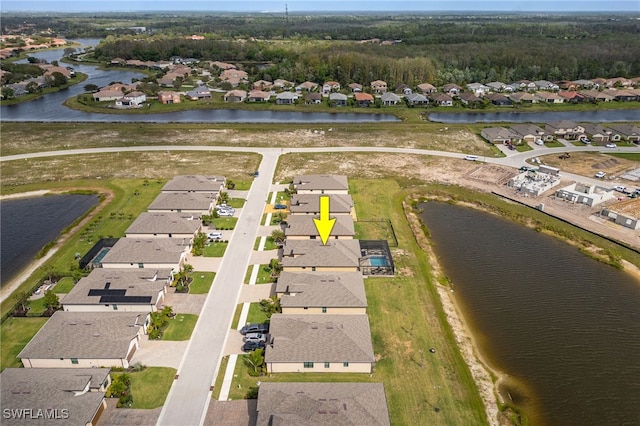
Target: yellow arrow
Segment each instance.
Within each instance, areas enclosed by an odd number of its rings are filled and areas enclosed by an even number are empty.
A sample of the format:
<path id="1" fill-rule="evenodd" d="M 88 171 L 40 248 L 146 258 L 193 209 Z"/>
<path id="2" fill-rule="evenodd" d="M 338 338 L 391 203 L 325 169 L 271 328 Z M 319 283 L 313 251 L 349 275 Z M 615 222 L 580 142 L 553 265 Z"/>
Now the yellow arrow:
<path id="1" fill-rule="evenodd" d="M 330 206 L 330 197 L 325 195 L 319 197 L 320 205 L 320 219 L 314 218 L 314 223 L 319 234 L 323 245 L 326 245 L 332 230 L 336 222 L 336 218 L 331 219 L 329 218 Z"/>

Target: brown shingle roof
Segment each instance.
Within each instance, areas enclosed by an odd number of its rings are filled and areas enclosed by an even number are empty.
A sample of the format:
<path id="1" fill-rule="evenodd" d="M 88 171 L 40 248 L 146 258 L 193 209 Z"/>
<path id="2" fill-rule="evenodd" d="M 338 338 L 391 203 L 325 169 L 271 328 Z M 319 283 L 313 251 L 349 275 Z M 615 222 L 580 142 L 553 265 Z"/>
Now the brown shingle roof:
<path id="1" fill-rule="evenodd" d="M 320 236 L 314 222 L 314 218 L 319 219 L 319 216 L 305 215 L 292 215 L 287 218 L 287 226 L 285 229 L 285 236 Z M 336 221 L 329 236 L 354 236 L 355 234 L 353 219 L 350 215 L 341 214 L 332 216 Z"/>
<path id="2" fill-rule="evenodd" d="M 126 230 L 124 234 L 194 234 L 201 226 L 201 219 L 193 218 L 182 213 L 166 212 L 142 212 L 136 219 Z"/>
<path id="3" fill-rule="evenodd" d="M 291 197 L 290 210 L 293 213 L 319 213 L 319 195 L 313 194 L 295 194 Z M 330 213 L 335 214 L 345 214 L 350 213 L 353 206 L 353 200 L 350 194 L 330 194 Z"/>
<path id="4" fill-rule="evenodd" d="M 285 267 L 358 267 L 361 253 L 359 241 L 355 239 L 347 240 L 329 240 L 326 246 L 319 239 L 313 240 L 292 240 L 286 239 L 282 250 L 282 265 Z"/>
<path id="5" fill-rule="evenodd" d="M 221 176 L 184 175 L 180 176 L 176 176 L 168 182 L 165 185 L 162 189 L 163 192 L 173 191 L 186 192 L 212 192 L 210 193 L 218 192 L 224 189 L 225 177 Z"/>
<path id="6" fill-rule="evenodd" d="M 165 263 L 178 265 L 183 253 L 189 248 L 189 240 L 182 238 L 120 238 L 102 259 L 102 264 L 117 263 Z"/>
<path id="7" fill-rule="evenodd" d="M 300 175 L 293 178 L 293 183 L 296 189 L 313 190 L 348 190 L 348 183 L 346 175 Z"/>
<path id="8" fill-rule="evenodd" d="M 367 303 L 363 276 L 358 272 L 327 273 L 315 272 L 304 272 L 298 273 L 282 272 L 277 282 L 276 293 L 288 293 L 281 297 L 281 306 L 286 307 L 367 307 Z"/>

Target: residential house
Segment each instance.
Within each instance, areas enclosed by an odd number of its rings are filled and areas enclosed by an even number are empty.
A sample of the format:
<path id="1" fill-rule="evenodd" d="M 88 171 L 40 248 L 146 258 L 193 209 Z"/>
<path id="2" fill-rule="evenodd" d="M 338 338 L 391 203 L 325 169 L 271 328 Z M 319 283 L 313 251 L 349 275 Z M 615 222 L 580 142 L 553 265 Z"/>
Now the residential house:
<path id="1" fill-rule="evenodd" d="M 429 97 L 430 102 L 431 102 L 436 105 L 441 106 L 453 106 L 453 98 L 449 95 L 445 93 L 432 93 Z"/>
<path id="2" fill-rule="evenodd" d="M 173 87 L 174 85 L 174 81 L 179 77 L 177 74 L 171 73 L 167 73 L 167 74 L 161 77 L 156 80 L 158 85 L 162 87 Z"/>
<path id="3" fill-rule="evenodd" d="M 367 302 L 363 276 L 358 272 L 328 273 L 310 272 L 294 273 L 290 272 L 282 272 L 278 278 L 275 291 L 280 300 L 283 314 L 366 314 Z"/>
<path id="4" fill-rule="evenodd" d="M 267 102 L 270 98 L 271 95 L 270 92 L 263 91 L 257 90 L 251 90 L 247 96 L 247 101 L 250 102 Z"/>
<path id="5" fill-rule="evenodd" d="M 387 84 L 385 81 L 379 80 L 375 80 L 370 83 L 370 85 L 371 89 L 374 94 L 382 94 L 386 92 L 387 92 Z"/>
<path id="6" fill-rule="evenodd" d="M 235 89 L 229 91 L 225 93 L 224 97 L 224 101 L 227 102 L 235 102 L 233 103 L 241 102 L 245 101 L 247 97 L 247 92 L 244 90 Z"/>
<path id="7" fill-rule="evenodd" d="M 610 138 L 610 132 L 606 129 L 599 123 L 584 123 L 583 127 L 586 134 L 591 141 L 596 144 L 605 144 L 609 142 Z"/>
<path id="8" fill-rule="evenodd" d="M 252 88 L 255 90 L 263 91 L 267 91 L 271 89 L 273 87 L 273 83 L 269 81 L 263 80 L 257 80 L 252 84 Z"/>
<path id="9" fill-rule="evenodd" d="M 291 82 L 283 79 L 276 79 L 273 84 L 273 87 L 277 89 L 284 90 L 288 90 L 292 89 L 295 85 Z"/>
<path id="10" fill-rule="evenodd" d="M 336 93 L 334 92 L 329 94 L 329 101 L 330 105 L 337 106 L 346 106 L 348 101 L 348 99 L 347 95 L 340 93 Z"/>
<path id="11" fill-rule="evenodd" d="M 289 207 L 290 213 L 289 218 L 295 215 L 318 215 L 320 212 L 320 199 L 318 195 L 314 194 L 292 194 Z M 330 200 L 330 214 L 349 214 L 355 220 L 356 216 L 355 214 L 354 203 L 351 195 L 345 194 L 333 194 L 329 195 Z"/>
<path id="12" fill-rule="evenodd" d="M 583 90 L 579 92 L 587 101 L 608 102 L 612 101 L 616 98 L 609 94 L 595 90 Z"/>
<path id="13" fill-rule="evenodd" d="M 210 61 L 208 62 L 211 67 L 215 67 L 221 70 L 235 69 L 237 68 L 235 65 L 218 61 Z"/>
<path id="14" fill-rule="evenodd" d="M 481 136 L 486 140 L 491 143 L 496 144 L 502 144 L 517 143 L 521 140 L 521 136 L 513 130 L 502 127 L 492 127 L 490 128 L 484 128 L 481 132 Z"/>
<path id="15" fill-rule="evenodd" d="M 206 176 L 202 175 L 179 175 L 174 177 L 163 186 L 161 192 L 165 193 L 172 192 L 185 192 L 204 193 L 208 194 L 213 193 L 218 193 L 224 190 L 226 183 L 226 178 L 223 176 L 216 176 L 210 175 Z"/>
<path id="16" fill-rule="evenodd" d="M 211 99 L 212 96 L 210 90 L 205 86 L 199 86 L 187 92 L 186 93 L 186 97 L 191 100 L 198 100 Z"/>
<path id="17" fill-rule="evenodd" d="M 261 382 L 257 405 L 257 421 L 256 426 L 269 426 L 281 423 L 301 425 L 322 425 L 327 424 L 347 426 L 390 426 L 390 421 L 383 383 L 370 383 L 304 382 L 298 383 L 284 382 L 280 383 L 272 382 Z"/>
<path id="18" fill-rule="evenodd" d="M 279 93 L 276 95 L 276 104 L 281 105 L 291 105 L 295 104 L 298 99 L 299 95 L 295 93 L 291 92 L 285 92 L 287 91 Z"/>
<path id="19" fill-rule="evenodd" d="M 561 138 L 569 140 L 578 140 L 586 136 L 584 129 L 584 127 L 572 121 L 566 120 L 559 121 L 546 123 L 545 129 L 545 133 L 553 135 L 558 138 Z"/>
<path id="20" fill-rule="evenodd" d="M 417 88 L 422 94 L 427 95 L 437 92 L 437 88 L 431 84 L 427 83 L 422 83 L 417 86 Z"/>
<path id="21" fill-rule="evenodd" d="M 285 235 L 288 240 L 301 239 L 319 239 L 319 233 L 315 225 L 314 218 L 319 219 L 319 217 L 308 215 L 290 215 L 287 219 L 287 223 L 284 229 Z M 336 220 L 329 236 L 330 239 L 353 239 L 355 234 L 353 219 L 349 214 L 332 215 Z"/>
<path id="22" fill-rule="evenodd" d="M 562 98 L 564 103 L 581 103 L 585 101 L 585 96 L 584 96 L 580 93 L 576 91 L 559 91 L 558 96 Z"/>
<path id="23" fill-rule="evenodd" d="M 162 92 L 158 92 L 158 101 L 162 104 L 173 104 L 180 103 L 181 101 L 180 94 L 176 92 L 170 91 L 160 91 Z"/>
<path id="24" fill-rule="evenodd" d="M 428 101 L 427 97 L 421 94 L 417 93 L 413 93 L 408 95 L 405 97 L 407 104 L 413 106 L 423 106 L 428 105 Z"/>
<path id="25" fill-rule="evenodd" d="M 124 95 L 124 96 L 120 98 L 115 101 L 115 105 L 117 106 L 129 108 L 137 108 L 141 106 L 146 100 L 146 95 L 142 92 L 138 91 L 134 91 Z"/>
<path id="26" fill-rule="evenodd" d="M 558 91 L 560 87 L 556 84 L 546 80 L 538 80 L 533 82 L 535 84 L 536 90 L 549 91 Z"/>
<path id="27" fill-rule="evenodd" d="M 3 426 L 72 425 L 94 426 L 98 424 L 101 415 L 107 407 L 105 393 L 111 382 L 108 368 L 37 368 L 7 368 L 0 375 L 0 404 L 3 408 Z M 17 415 L 11 415 L 13 409 Z"/>
<path id="28" fill-rule="evenodd" d="M 539 98 L 535 95 L 531 93 L 527 92 L 516 92 L 518 93 L 513 93 L 509 94 L 509 98 L 515 103 L 530 104 L 538 103 L 539 102 Z"/>
<path id="29" fill-rule="evenodd" d="M 394 93 L 390 92 L 385 92 L 381 97 L 381 101 L 384 106 L 391 106 L 396 105 L 402 100 L 399 96 Z"/>
<path id="30" fill-rule="evenodd" d="M 293 184 L 295 189 L 298 194 L 348 194 L 348 183 L 346 175 L 298 175 L 293 180 Z"/>
<path id="31" fill-rule="evenodd" d="M 125 59 L 117 57 L 118 58 L 115 58 L 111 59 L 110 64 L 112 66 L 121 66 L 125 65 L 126 61 Z"/>
<path id="32" fill-rule="evenodd" d="M 514 124 L 509 128 L 518 135 L 520 139 L 527 143 L 535 143 L 537 140 L 550 141 L 554 140 L 552 135 L 546 135 L 544 129 L 541 128 L 532 124 Z"/>
<path id="33" fill-rule="evenodd" d="M 192 214 L 197 216 L 210 215 L 218 197 L 218 193 L 196 193 L 174 192 L 172 193 L 160 193 L 151 203 L 148 208 L 148 212 L 175 212 Z"/>
<path id="34" fill-rule="evenodd" d="M 515 87 L 516 86 L 520 88 L 518 90 L 524 91 L 533 92 L 537 90 L 537 87 L 535 83 L 528 80 L 521 80 L 513 83 L 509 86 Z"/>
<path id="35" fill-rule="evenodd" d="M 129 238 L 156 238 L 160 237 L 169 238 L 183 238 L 187 239 L 194 238 L 202 229 L 202 222 L 199 217 L 195 217 L 186 213 L 168 212 L 142 212 L 127 229 L 124 235 Z"/>
<path id="36" fill-rule="evenodd" d="M 502 82 L 496 81 L 492 82 L 490 82 L 485 85 L 490 88 L 491 91 L 499 93 L 513 91 L 513 88 Z"/>
<path id="37" fill-rule="evenodd" d="M 580 79 L 582 80 L 577 80 L 573 82 L 576 88 L 576 90 L 583 89 L 596 89 L 596 91 L 599 87 L 595 85 L 592 81 L 588 80 Z"/>
<path id="38" fill-rule="evenodd" d="M 452 83 L 443 86 L 443 93 L 445 93 L 452 97 L 456 97 L 462 90 L 462 88 L 456 84 Z"/>
<path id="39" fill-rule="evenodd" d="M 500 106 L 511 106 L 513 105 L 513 101 L 504 95 L 500 93 L 489 93 L 485 95 L 485 98 L 489 100 L 493 105 Z"/>
<path id="40" fill-rule="evenodd" d="M 102 89 L 97 92 L 92 94 L 93 100 L 99 102 L 114 101 L 123 97 L 123 93 L 121 90 L 113 89 Z"/>
<path id="41" fill-rule="evenodd" d="M 318 84 L 310 81 L 306 81 L 295 87 L 297 92 L 312 92 L 317 90 L 319 86 Z"/>
<path id="42" fill-rule="evenodd" d="M 608 207 L 603 208 L 599 215 L 609 218 L 615 223 L 621 226 L 634 230 L 640 230 L 640 217 L 636 214 L 634 214 L 630 211 L 625 211 L 625 204 L 630 203 L 638 204 L 638 200 L 630 200 L 628 201 L 624 201 Z"/>
<path id="43" fill-rule="evenodd" d="M 71 312 L 155 312 L 162 309 L 168 287 L 173 279 L 173 271 L 169 268 L 154 270 L 142 269 L 94 268 L 88 276 L 80 279 L 68 294 L 63 297 L 61 301 L 64 311 Z"/>
<path id="44" fill-rule="evenodd" d="M 287 239 L 279 251 L 279 257 L 282 263 L 283 271 L 292 272 L 314 271 L 323 272 L 355 272 L 359 270 L 359 259 L 361 255 L 361 251 L 359 241 L 354 239 L 329 240 L 325 246 L 320 240 L 291 240 Z"/>
<path id="45" fill-rule="evenodd" d="M 360 84 L 358 83 L 350 83 L 348 86 L 351 92 L 354 93 L 358 93 L 362 92 L 363 88 L 364 87 Z"/>
<path id="46" fill-rule="evenodd" d="M 237 87 L 240 84 L 244 84 L 248 83 L 248 73 L 244 71 L 233 68 L 231 69 L 226 69 L 222 71 L 219 77 L 222 82 L 226 82 L 230 83 L 233 87 Z"/>
<path id="47" fill-rule="evenodd" d="M 369 107 L 372 103 L 376 102 L 374 98 L 371 94 L 356 92 L 358 93 L 354 93 L 354 99 L 357 106 L 362 107 Z"/>
<path id="48" fill-rule="evenodd" d="M 273 314 L 270 321 L 271 344 L 266 346 L 265 359 L 268 373 L 295 372 L 364 373 L 371 374 L 375 360 L 371 341 L 371 334 L 367 315 L 321 315 L 299 315 Z"/>
<path id="49" fill-rule="evenodd" d="M 116 268 L 163 269 L 168 268 L 176 271 L 180 269 L 191 249 L 191 239 L 179 238 L 121 238 L 110 248 L 101 261 L 101 267 L 106 268 Z"/>
<path id="50" fill-rule="evenodd" d="M 566 91 L 576 91 L 578 86 L 574 82 L 566 80 L 562 80 L 555 83 L 559 88 L 559 90 Z"/>
<path id="51" fill-rule="evenodd" d="M 149 323 L 149 315 L 144 313 L 126 312 L 72 312 L 56 311 L 18 355 L 25 368 L 99 368 L 105 366 L 127 368 L 134 354 L 139 348 L 141 336 L 144 334 Z"/>
<path id="52" fill-rule="evenodd" d="M 490 87 L 480 83 L 471 83 L 466 85 L 466 87 L 468 91 L 473 93 L 476 97 L 481 97 L 485 94 L 489 92 L 491 90 Z"/>
<path id="53" fill-rule="evenodd" d="M 624 140 L 631 143 L 640 144 L 640 127 L 628 124 L 620 124 L 615 123 L 607 125 L 607 129 L 611 131 L 611 140 L 613 141 Z"/>
<path id="54" fill-rule="evenodd" d="M 564 102 L 564 98 L 555 93 L 549 92 L 540 91 L 536 93 L 536 95 L 540 100 L 540 102 L 545 103 L 559 104 Z"/>
<path id="55" fill-rule="evenodd" d="M 574 203 L 586 204 L 587 206 L 592 207 L 615 198 L 614 190 L 606 188 L 579 182 L 576 182 L 568 186 L 560 189 L 556 193 L 556 197 Z"/>
<path id="56" fill-rule="evenodd" d="M 15 83 L 13 84 L 9 84 L 5 86 L 9 88 L 13 91 L 13 97 L 18 97 L 26 95 L 30 92 L 26 89 L 26 84 Z M 120 96 L 122 95 L 120 92 Z M 95 96 L 94 99 L 95 101 Z"/>
<path id="57" fill-rule="evenodd" d="M 613 97 L 615 101 L 621 101 L 625 102 L 630 101 L 637 101 L 640 97 L 637 93 L 632 90 L 618 89 L 610 89 L 603 92 L 603 93 L 607 94 Z"/>
<path id="58" fill-rule="evenodd" d="M 325 96 L 332 92 L 336 92 L 340 90 L 341 88 L 340 83 L 339 83 L 335 81 L 328 81 L 323 84 L 322 88 L 322 92 Z"/>
<path id="59" fill-rule="evenodd" d="M 620 77 L 615 77 L 617 78 L 612 78 L 605 81 L 604 86 L 607 88 L 612 88 L 616 87 L 627 88 L 632 86 L 632 81 L 626 78 Z"/>
<path id="60" fill-rule="evenodd" d="M 396 86 L 396 92 L 405 96 L 411 95 L 413 92 L 413 90 L 408 85 L 404 84 L 398 84 L 400 85 Z"/>
<path id="61" fill-rule="evenodd" d="M 318 104 L 322 103 L 322 95 L 319 93 L 311 92 L 307 92 L 309 93 L 305 93 L 303 97 L 305 104 Z"/>

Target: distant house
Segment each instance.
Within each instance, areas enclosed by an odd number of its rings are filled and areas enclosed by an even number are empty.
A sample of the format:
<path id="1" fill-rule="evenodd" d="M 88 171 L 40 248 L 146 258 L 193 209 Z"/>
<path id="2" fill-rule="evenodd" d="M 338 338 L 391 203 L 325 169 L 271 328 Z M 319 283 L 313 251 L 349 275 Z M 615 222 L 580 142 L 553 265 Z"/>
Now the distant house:
<path id="1" fill-rule="evenodd" d="M 592 81 L 588 80 L 577 80 L 573 82 L 576 89 L 576 90 L 583 89 L 598 89 L 598 88 Z"/>
<path id="2" fill-rule="evenodd" d="M 331 419 L 331 424 L 346 426 L 357 426 L 361 425 L 376 426 L 390 426 L 390 421 L 383 383 L 364 383 L 310 382 L 290 383 L 262 382 L 258 396 L 257 409 L 258 413 L 256 426 L 269 426 L 277 424 L 279 420 L 286 419 L 288 424 L 305 425 L 317 425 L 326 424 L 327 418 Z"/>
<path id="3" fill-rule="evenodd" d="M 162 309 L 168 287 L 173 279 L 173 271 L 169 269 L 148 270 L 111 268 L 94 268 L 88 276 L 79 280 L 68 294 L 63 297 L 61 301 L 64 311 L 71 312 L 154 312 Z"/>
<path id="4" fill-rule="evenodd" d="M 471 83 L 466 85 L 467 90 L 473 93 L 475 96 L 480 97 L 487 93 L 492 89 L 486 85 L 479 83 Z"/>
<path id="5" fill-rule="evenodd" d="M 213 61 L 209 62 L 210 67 L 215 67 L 221 70 L 236 69 L 236 66 L 232 64 L 218 61 Z"/>
<path id="6" fill-rule="evenodd" d="M 422 83 L 417 86 L 417 88 L 422 94 L 427 95 L 437 92 L 437 88 L 431 84 L 427 83 Z"/>
<path id="7" fill-rule="evenodd" d="M 617 124 L 615 123 L 607 125 L 607 127 L 611 132 L 613 142 L 614 141 L 621 140 L 625 140 L 632 143 L 640 144 L 640 127 L 632 125 L 626 124 Z M 614 135 L 618 135 L 618 138 L 615 138 Z"/>
<path id="8" fill-rule="evenodd" d="M 268 373 L 294 372 L 339 373 L 371 373 L 375 362 L 371 339 L 371 334 L 367 315 L 295 315 L 273 314 L 270 321 L 271 345 L 266 346 L 265 361 Z"/>
<path id="9" fill-rule="evenodd" d="M 316 83 L 308 81 L 306 81 L 295 87 L 297 92 L 298 91 L 300 92 L 304 91 L 309 92 L 315 91 L 318 89 L 319 85 Z"/>
<path id="10" fill-rule="evenodd" d="M 72 312 L 56 311 L 18 355 L 25 368 L 97 368 L 105 366 L 114 366 L 127 368 L 131 359 L 139 347 L 141 338 L 149 323 L 148 314 L 131 312 Z"/>
<path id="11" fill-rule="evenodd" d="M 279 255 L 284 271 L 291 272 L 315 271 L 322 272 L 332 271 L 351 272 L 357 272 L 359 269 L 359 261 L 361 254 L 360 244 L 358 240 L 353 239 L 337 240 L 329 240 L 325 246 L 320 240 L 290 240 L 286 239 L 283 246 L 279 251 Z"/>
<path id="12" fill-rule="evenodd" d="M 271 89 L 273 85 L 273 83 L 269 81 L 263 80 L 257 80 L 252 84 L 252 88 L 255 90 L 259 90 L 264 91 Z"/>
<path id="13" fill-rule="evenodd" d="M 7 368 L 0 375 L 0 401 L 4 414 L 2 424 L 6 426 L 65 425 L 74 425 L 95 426 L 106 407 L 105 393 L 111 382 L 109 368 Z M 11 416 L 11 410 L 21 413 L 23 417 Z"/>
<path id="14" fill-rule="evenodd" d="M 387 92 L 387 84 L 385 81 L 379 80 L 375 80 L 370 83 L 370 86 L 373 93 L 378 94 L 382 94 L 386 92 Z"/>
<path id="15" fill-rule="evenodd" d="M 482 99 L 481 99 L 473 93 L 467 92 L 463 92 L 458 95 L 458 97 L 463 104 L 468 105 L 473 105 L 482 103 Z"/>
<path id="16" fill-rule="evenodd" d="M 491 143 L 496 144 L 501 144 L 516 143 L 521 140 L 521 136 L 514 131 L 503 127 L 492 127 L 490 128 L 484 128 L 481 132 L 481 136 L 486 140 Z"/>
<path id="17" fill-rule="evenodd" d="M 559 90 L 566 91 L 574 91 L 577 89 L 577 85 L 574 82 L 566 80 L 562 80 L 555 83 L 559 86 Z"/>
<path id="18" fill-rule="evenodd" d="M 292 194 L 289 208 L 291 217 L 295 215 L 316 215 L 320 213 L 320 204 L 318 195 L 314 194 Z M 351 196 L 347 194 L 333 194 L 328 196 L 330 197 L 330 210 L 331 214 L 349 214 L 355 220 L 354 202 Z"/>
<path id="19" fill-rule="evenodd" d="M 102 102 L 109 101 L 114 101 L 123 97 L 123 93 L 121 90 L 113 89 L 104 89 L 92 94 L 94 101 Z"/>
<path id="20" fill-rule="evenodd" d="M 285 90 L 289 90 L 293 88 L 295 84 L 291 82 L 283 79 L 276 79 L 273 84 L 273 87 L 278 89 Z"/>
<path id="21" fill-rule="evenodd" d="M 422 106 L 427 105 L 429 101 L 428 100 L 424 95 L 417 93 L 414 93 L 407 95 L 405 99 L 408 105 L 417 106 Z"/>
<path id="22" fill-rule="evenodd" d="M 293 178 L 293 186 L 298 194 L 348 194 L 348 183 L 346 175 L 300 175 Z"/>
<path id="23" fill-rule="evenodd" d="M 158 101 L 162 104 L 173 104 L 180 103 L 181 101 L 180 94 L 176 92 L 170 91 L 160 91 L 162 92 L 158 92 Z"/>
<path id="24" fill-rule="evenodd" d="M 549 141 L 553 140 L 553 135 L 546 135 L 545 130 L 537 126 L 530 124 L 514 124 L 509 128 L 514 132 L 526 143 L 533 143 L 538 140 Z"/>
<path id="25" fill-rule="evenodd" d="M 458 95 L 462 90 L 462 88 L 456 84 L 452 83 L 443 86 L 443 93 L 445 93 L 452 97 L 454 97 Z"/>
<path id="26" fill-rule="evenodd" d="M 381 97 L 381 101 L 384 106 L 393 106 L 398 104 L 401 100 L 401 98 L 397 95 L 391 92 L 385 92 Z"/>
<path id="27" fill-rule="evenodd" d="M 329 94 L 329 101 L 331 105 L 336 106 L 346 106 L 348 101 L 348 99 L 347 95 L 340 93 L 336 93 L 334 92 Z"/>
<path id="28" fill-rule="evenodd" d="M 224 101 L 227 102 L 242 102 L 246 99 L 247 95 L 247 92 L 243 90 L 239 90 L 235 89 L 237 90 L 232 90 L 225 93 L 224 97 Z"/>
<path id="29" fill-rule="evenodd" d="M 199 86 L 187 92 L 186 93 L 186 97 L 191 100 L 196 100 L 211 99 L 212 96 L 210 91 L 207 87 L 203 86 Z"/>
<path id="30" fill-rule="evenodd" d="M 500 93 L 489 93 L 485 95 L 485 98 L 489 100 L 493 105 L 500 106 L 511 106 L 513 105 L 513 101 L 504 95 Z"/>
<path id="31" fill-rule="evenodd" d="M 373 96 L 371 94 L 365 93 L 359 93 L 359 92 L 354 94 L 354 99 L 357 106 L 362 107 L 369 107 L 375 101 Z"/>
<path id="32" fill-rule="evenodd" d="M 512 91 L 512 88 L 504 83 L 502 82 L 497 81 L 493 82 L 490 82 L 485 85 L 490 88 L 491 91 L 500 93 L 503 92 L 508 91 Z"/>
<path id="33" fill-rule="evenodd" d="M 328 81 L 323 84 L 322 89 L 322 93 L 326 95 L 332 92 L 335 92 L 340 90 L 341 88 L 340 83 L 339 83 L 335 81 Z"/>
<path id="34" fill-rule="evenodd" d="M 177 271 L 185 261 L 186 255 L 191 251 L 191 240 L 183 238 L 121 238 L 109 250 L 103 258 L 100 265 L 105 268 L 113 268 L 164 269 L 171 269 Z"/>
<path id="35" fill-rule="evenodd" d="M 605 144 L 609 142 L 610 138 L 609 133 L 603 126 L 598 123 L 584 123 L 583 125 L 584 131 L 588 137 L 593 143 L 600 144 Z"/>
<path id="36" fill-rule="evenodd" d="M 607 102 L 614 101 L 615 97 L 607 93 L 594 90 L 583 90 L 579 92 L 587 101 Z"/>
<path id="37" fill-rule="evenodd" d="M 275 293 L 280 299 L 283 314 L 366 314 L 367 302 L 363 276 L 358 272 L 328 273 L 308 272 L 295 273 L 288 272 L 282 272 L 277 281 Z"/>
<path id="38" fill-rule="evenodd" d="M 303 98 L 306 104 L 318 104 L 322 103 L 322 96 L 320 93 L 310 92 L 304 94 Z"/>
<path id="39" fill-rule="evenodd" d="M 515 103 L 528 104 L 533 104 L 538 103 L 540 99 L 535 95 L 531 93 L 527 92 L 518 92 L 509 94 L 509 98 Z"/>
<path id="40" fill-rule="evenodd" d="M 546 80 L 538 80 L 533 82 L 536 88 L 536 90 L 547 91 L 558 91 L 560 87 L 556 84 Z"/>
<path id="41" fill-rule="evenodd" d="M 156 238 L 160 237 L 165 238 L 194 238 L 202 229 L 202 222 L 199 217 L 195 217 L 186 213 L 166 212 L 142 212 L 127 229 L 124 235 L 129 238 Z"/>
<path id="42" fill-rule="evenodd" d="M 276 104 L 281 105 L 290 105 L 295 104 L 298 99 L 299 95 L 295 93 L 291 92 L 285 92 L 287 91 L 279 93 L 276 95 Z"/>
<path id="43" fill-rule="evenodd" d="M 218 193 L 224 190 L 226 183 L 226 179 L 224 176 L 202 175 L 180 175 L 175 176 L 162 187 L 161 192 L 165 193 L 170 192 L 187 192 L 204 193 L 208 194 L 213 193 Z"/>
<path id="44" fill-rule="evenodd" d="M 263 91 L 259 90 L 251 90 L 247 96 L 247 101 L 250 102 L 267 102 L 270 98 L 271 95 L 270 92 Z"/>
<path id="45" fill-rule="evenodd" d="M 226 69 L 222 71 L 219 77 L 222 82 L 227 82 L 235 87 L 242 83 L 243 84 L 248 83 L 248 73 L 244 71 L 233 68 L 229 68 L 231 69 Z"/>
<path id="46" fill-rule="evenodd" d="M 584 97 L 581 93 L 574 91 L 559 91 L 558 96 L 562 98 L 564 103 L 581 103 L 586 100 L 585 99 L 585 95 Z"/>
<path id="47" fill-rule="evenodd" d="M 115 101 L 115 105 L 120 107 L 131 108 L 137 108 L 141 106 L 146 100 L 146 95 L 139 91 L 135 91 L 127 94 L 120 98 Z"/>
<path id="48" fill-rule="evenodd" d="M 550 122 L 545 125 L 545 132 L 559 138 L 563 138 L 569 140 L 577 140 L 587 136 L 584 130 L 584 127 L 572 121 L 566 120 Z"/>
<path id="49" fill-rule="evenodd" d="M 540 91 L 536 93 L 536 95 L 540 100 L 540 102 L 547 103 L 559 104 L 564 102 L 564 98 L 555 93 L 549 92 Z"/>
<path id="50" fill-rule="evenodd" d="M 399 93 L 406 96 L 412 94 L 413 92 L 413 90 L 408 85 L 404 84 L 398 84 L 400 85 L 396 86 L 396 93 Z"/>
<path id="51" fill-rule="evenodd" d="M 430 102 L 438 106 L 453 106 L 453 99 L 449 94 L 445 93 L 433 93 L 429 96 Z"/>
<path id="52" fill-rule="evenodd" d="M 202 193 L 173 192 L 169 193 L 160 193 L 151 203 L 148 208 L 148 212 L 170 212 L 187 213 L 199 216 L 211 214 L 218 197 L 218 193 Z"/>
<path id="53" fill-rule="evenodd" d="M 362 92 L 363 88 L 363 87 L 361 84 L 357 83 L 350 83 L 348 86 L 351 92 L 355 93 L 359 93 Z"/>
<path id="54" fill-rule="evenodd" d="M 318 217 L 307 215 L 290 215 L 287 219 L 287 223 L 284 229 L 286 238 L 291 240 L 298 239 L 319 239 L 319 234 L 313 219 Z M 349 214 L 332 215 L 336 220 L 329 236 L 330 239 L 353 239 L 355 234 L 353 219 Z"/>

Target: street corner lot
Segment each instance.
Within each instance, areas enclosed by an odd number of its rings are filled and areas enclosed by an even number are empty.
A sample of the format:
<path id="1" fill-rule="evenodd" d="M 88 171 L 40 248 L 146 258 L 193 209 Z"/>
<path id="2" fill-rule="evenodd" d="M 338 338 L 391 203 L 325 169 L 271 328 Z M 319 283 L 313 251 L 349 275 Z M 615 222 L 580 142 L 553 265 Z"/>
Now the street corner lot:
<path id="1" fill-rule="evenodd" d="M 623 175 L 638 168 L 638 163 L 639 162 L 609 155 L 605 153 L 587 152 L 572 152 L 570 158 L 564 159 L 559 158 L 561 154 L 546 155 L 539 158 L 546 164 L 558 168 L 562 171 L 577 174 L 588 177 L 593 177 L 596 173 L 601 171 L 606 173 L 606 179 L 620 178 L 624 179 Z"/>

